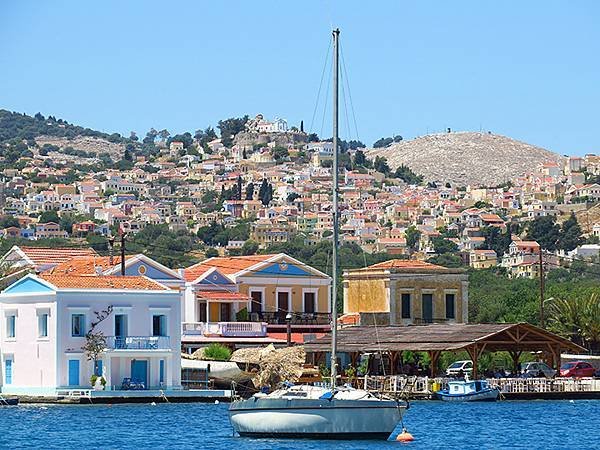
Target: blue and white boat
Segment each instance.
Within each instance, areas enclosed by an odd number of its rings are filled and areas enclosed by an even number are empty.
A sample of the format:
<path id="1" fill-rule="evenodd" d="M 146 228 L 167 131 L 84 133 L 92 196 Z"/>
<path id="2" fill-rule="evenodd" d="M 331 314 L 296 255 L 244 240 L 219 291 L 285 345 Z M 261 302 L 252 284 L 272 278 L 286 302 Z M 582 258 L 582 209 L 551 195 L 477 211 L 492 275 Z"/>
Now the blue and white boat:
<path id="1" fill-rule="evenodd" d="M 498 399 L 500 392 L 498 388 L 491 388 L 486 380 L 470 380 L 466 379 L 464 380 L 449 381 L 448 385 L 448 389 L 437 391 L 436 394 L 439 399 L 445 401 L 495 401 Z"/>

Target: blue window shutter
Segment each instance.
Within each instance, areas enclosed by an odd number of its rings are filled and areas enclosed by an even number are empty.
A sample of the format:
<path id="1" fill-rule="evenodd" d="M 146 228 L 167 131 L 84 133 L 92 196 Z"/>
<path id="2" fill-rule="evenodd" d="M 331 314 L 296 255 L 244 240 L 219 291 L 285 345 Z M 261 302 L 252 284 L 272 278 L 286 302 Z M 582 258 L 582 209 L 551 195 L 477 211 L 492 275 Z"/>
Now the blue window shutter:
<path id="1" fill-rule="evenodd" d="M 5 359 L 5 383 L 8 384 L 12 384 L 12 361 L 11 359 L 7 359 L 6 361 Z"/>
<path id="2" fill-rule="evenodd" d="M 98 376 L 102 376 L 103 372 L 103 362 L 102 360 L 98 360 L 97 363 L 97 371 L 96 375 Z"/>
<path id="3" fill-rule="evenodd" d="M 164 383 L 164 365 L 165 361 L 161 359 L 159 362 L 159 381 L 160 383 Z"/>

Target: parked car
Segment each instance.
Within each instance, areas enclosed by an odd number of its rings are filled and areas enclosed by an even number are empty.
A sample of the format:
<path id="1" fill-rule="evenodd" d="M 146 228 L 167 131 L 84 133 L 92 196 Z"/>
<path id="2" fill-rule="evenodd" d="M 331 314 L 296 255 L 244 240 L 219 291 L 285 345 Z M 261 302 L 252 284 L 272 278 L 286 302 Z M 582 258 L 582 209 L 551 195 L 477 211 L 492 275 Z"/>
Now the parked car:
<path id="1" fill-rule="evenodd" d="M 551 378 L 556 375 L 557 371 L 546 364 L 542 362 L 529 362 L 522 365 L 522 375 L 526 377 L 538 377 L 543 374 L 544 377 Z"/>
<path id="2" fill-rule="evenodd" d="M 465 360 L 461 361 L 457 361 L 453 363 L 448 367 L 446 371 L 446 375 L 450 377 L 452 376 L 456 376 L 460 373 L 471 375 L 473 368 L 473 364 L 471 360 Z"/>
<path id="3" fill-rule="evenodd" d="M 589 363 L 582 361 L 575 361 L 563 364 L 560 369 L 560 376 L 567 377 L 590 377 L 594 376 L 596 369 Z"/>

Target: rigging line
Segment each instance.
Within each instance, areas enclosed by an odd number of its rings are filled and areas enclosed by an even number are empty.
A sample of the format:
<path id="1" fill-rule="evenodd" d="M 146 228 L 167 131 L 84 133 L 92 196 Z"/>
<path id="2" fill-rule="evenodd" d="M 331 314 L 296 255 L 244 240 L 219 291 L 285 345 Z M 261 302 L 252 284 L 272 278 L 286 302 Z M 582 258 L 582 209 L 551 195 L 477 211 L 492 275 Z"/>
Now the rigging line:
<path id="1" fill-rule="evenodd" d="M 373 321 L 375 332 L 380 362 L 384 378 L 386 375 L 385 365 L 383 361 L 383 356 L 380 339 L 379 337 L 376 312 L 373 312 Z M 364 267 L 366 268 L 367 266 L 366 258 L 366 254 L 363 252 Z M 369 278 L 371 274 L 367 274 L 367 281 Z M 395 300 L 390 299 L 390 303 Z M 391 365 L 391 358 L 389 358 L 390 362 Z M 383 385 L 382 390 L 383 392 Z"/>
<path id="2" fill-rule="evenodd" d="M 329 43 L 323 68 L 319 85 L 317 96 L 313 113 L 310 124 L 309 130 L 312 134 L 313 130 L 314 120 L 315 119 L 318 108 L 320 97 L 323 81 L 326 70 L 328 64 L 330 52 L 331 50 L 332 40 L 330 40 Z"/>
<path id="3" fill-rule="evenodd" d="M 345 121 L 346 131 L 346 136 L 349 141 L 351 138 L 351 132 L 350 123 L 348 117 L 348 109 L 346 99 L 346 95 L 344 85 L 344 80 L 343 71 L 341 71 L 340 76 L 342 82 L 340 83 L 341 87 L 341 91 L 343 102 L 344 112 L 346 123 Z"/>
<path id="4" fill-rule="evenodd" d="M 319 135 L 322 140 L 323 136 L 323 131 L 325 123 L 325 120 L 329 98 L 330 86 L 332 77 L 330 76 L 331 77 L 327 77 L 327 88 L 325 94 L 325 99 L 323 107 L 323 112 L 320 131 Z M 333 73 L 333 63 L 332 61 L 331 69 L 331 73 Z"/>
<path id="5" fill-rule="evenodd" d="M 342 71 L 345 75 L 344 76 L 347 86 L 349 101 L 351 109 L 355 130 L 356 136 L 357 141 L 360 141 L 360 137 L 358 131 L 357 123 L 356 118 L 350 87 L 349 79 L 345 63 L 344 55 L 342 46 L 340 47 L 342 67 Z"/>

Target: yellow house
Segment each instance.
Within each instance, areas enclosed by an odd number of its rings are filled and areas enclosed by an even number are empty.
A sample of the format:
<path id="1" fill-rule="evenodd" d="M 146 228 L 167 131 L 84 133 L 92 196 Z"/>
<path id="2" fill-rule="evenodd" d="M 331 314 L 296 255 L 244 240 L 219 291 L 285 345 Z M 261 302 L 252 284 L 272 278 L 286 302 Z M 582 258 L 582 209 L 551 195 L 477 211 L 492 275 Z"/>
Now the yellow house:
<path id="1" fill-rule="evenodd" d="M 292 324 L 315 325 L 329 323 L 331 297 L 330 293 L 331 277 L 285 254 L 260 255 L 210 258 L 184 270 L 183 274 L 186 281 L 186 293 L 183 316 L 185 322 L 193 323 L 202 322 L 237 322 L 241 321 L 262 322 L 269 324 L 285 324 L 287 314 L 291 313 Z"/>
<path id="2" fill-rule="evenodd" d="M 405 325 L 436 322 L 468 323 L 468 276 L 463 269 L 451 269 L 421 261 L 396 259 L 373 265 L 363 269 L 345 271 L 343 275 L 344 301 L 344 314 L 359 315 L 361 325 Z"/>

